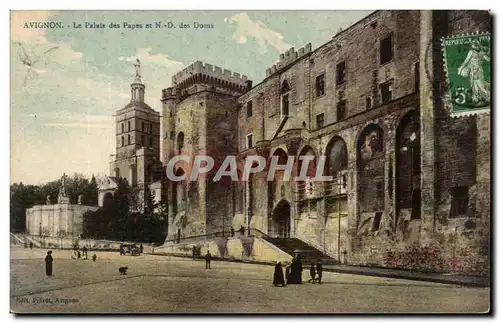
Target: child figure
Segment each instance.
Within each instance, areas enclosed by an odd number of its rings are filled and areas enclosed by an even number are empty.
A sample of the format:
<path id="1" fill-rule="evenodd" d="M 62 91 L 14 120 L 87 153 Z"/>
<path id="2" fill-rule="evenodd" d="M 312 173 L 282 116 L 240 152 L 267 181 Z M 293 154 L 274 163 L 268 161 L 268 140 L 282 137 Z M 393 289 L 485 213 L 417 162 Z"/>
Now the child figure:
<path id="1" fill-rule="evenodd" d="M 93 262 L 95 262 L 97 258 L 96 254 L 94 252 L 94 255 L 92 257 Z"/>
<path id="2" fill-rule="evenodd" d="M 307 281 L 310 283 L 314 283 L 312 284 L 316 283 L 316 266 L 313 264 L 311 264 L 310 270 L 310 274 L 311 278 Z"/>

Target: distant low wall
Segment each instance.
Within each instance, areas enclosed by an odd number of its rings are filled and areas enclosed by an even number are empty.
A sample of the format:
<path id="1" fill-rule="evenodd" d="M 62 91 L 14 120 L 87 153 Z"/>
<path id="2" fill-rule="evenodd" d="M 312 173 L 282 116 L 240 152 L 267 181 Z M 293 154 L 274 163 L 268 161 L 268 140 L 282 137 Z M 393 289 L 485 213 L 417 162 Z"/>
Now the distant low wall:
<path id="1" fill-rule="evenodd" d="M 69 204 L 54 204 L 50 205 L 36 205 L 26 210 L 26 230 L 28 234 L 37 236 L 44 235 L 51 237 L 57 237 L 62 231 L 68 236 L 77 236 L 81 234 L 83 230 L 83 214 L 88 211 L 94 211 L 98 209 L 98 207 L 92 206 Z"/>
<path id="2" fill-rule="evenodd" d="M 118 251 L 121 244 L 136 244 L 140 246 L 141 242 L 120 241 L 103 240 L 85 239 L 78 239 L 79 250 L 85 246 L 92 250 L 110 250 Z M 70 238 L 72 237 L 62 239 L 54 237 L 28 236 L 33 240 L 38 242 L 41 247 L 48 248 L 68 249 L 72 249 L 77 238 Z M 142 243 L 144 252 L 148 253 L 152 252 L 152 244 Z"/>

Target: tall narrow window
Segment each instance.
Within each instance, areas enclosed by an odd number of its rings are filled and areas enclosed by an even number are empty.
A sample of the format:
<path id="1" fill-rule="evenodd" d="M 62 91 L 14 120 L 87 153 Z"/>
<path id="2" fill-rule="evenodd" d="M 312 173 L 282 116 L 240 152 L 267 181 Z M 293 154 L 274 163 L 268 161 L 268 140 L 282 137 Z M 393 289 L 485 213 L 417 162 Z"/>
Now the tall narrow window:
<path id="1" fill-rule="evenodd" d="M 128 134 L 127 139 L 127 145 L 130 145 L 131 143 L 131 138 L 130 134 Z"/>
<path id="2" fill-rule="evenodd" d="M 323 113 L 316 115 L 316 120 L 317 128 L 319 129 L 323 127 L 324 125 L 324 113 Z"/>
<path id="3" fill-rule="evenodd" d="M 378 231 L 380 229 L 381 219 L 383 212 L 375 212 L 373 221 L 372 226 L 372 231 Z"/>
<path id="4" fill-rule="evenodd" d="M 121 140 L 121 146 L 124 146 L 124 138 L 122 135 Z"/>
<path id="5" fill-rule="evenodd" d="M 322 74 L 316 77 L 316 96 L 318 97 L 324 95 L 325 91 L 325 85 L 324 74 Z"/>
<path id="6" fill-rule="evenodd" d="M 392 81 L 391 81 L 380 85 L 380 93 L 381 101 L 383 104 L 388 102 L 392 100 L 393 85 Z"/>
<path id="7" fill-rule="evenodd" d="M 125 124 L 121 123 L 121 133 L 125 132 L 124 131 L 124 125 Z"/>
<path id="8" fill-rule="evenodd" d="M 128 121 L 128 131 L 131 131 L 131 123 L 132 122 Z"/>
<path id="9" fill-rule="evenodd" d="M 184 134 L 183 132 L 179 132 L 177 136 L 177 146 L 178 154 L 181 154 L 184 146 Z"/>
<path id="10" fill-rule="evenodd" d="M 421 191 L 419 190 L 413 190 L 412 195 L 412 204 L 411 219 L 421 219 Z"/>
<path id="11" fill-rule="evenodd" d="M 392 60 L 393 58 L 393 37 L 392 32 L 390 35 L 380 41 L 380 64 L 384 64 Z"/>
<path id="12" fill-rule="evenodd" d="M 282 101 L 282 117 L 285 117 L 289 115 L 289 105 L 288 94 L 284 95 L 283 94 Z"/>
<path id="13" fill-rule="evenodd" d="M 153 147 L 153 137 L 150 137 L 149 140 L 149 146 L 152 147 Z"/>
<path id="14" fill-rule="evenodd" d="M 252 117 L 253 109 L 253 105 L 252 101 L 248 101 L 246 105 L 247 117 L 248 118 Z"/>
<path id="15" fill-rule="evenodd" d="M 469 199 L 468 186 L 463 186 L 461 187 L 456 187 L 452 188 L 451 193 L 452 200 L 451 201 L 450 218 L 466 216 L 467 215 L 468 205 Z"/>
<path id="16" fill-rule="evenodd" d="M 287 81 L 285 80 L 282 85 L 281 90 L 281 118 L 288 117 L 289 113 L 289 96 L 290 88 Z"/>
<path id="17" fill-rule="evenodd" d="M 339 101 L 337 105 L 337 122 L 341 121 L 341 120 L 345 119 L 346 115 L 346 101 L 344 100 L 340 101 Z"/>
<path id="18" fill-rule="evenodd" d="M 365 107 L 367 110 L 372 108 L 372 100 L 371 96 L 367 95 L 369 96 L 366 96 L 365 101 Z"/>
<path id="19" fill-rule="evenodd" d="M 419 62 L 416 62 L 414 68 L 414 82 L 415 92 L 419 92 L 420 88 L 420 75 Z"/>
<path id="20" fill-rule="evenodd" d="M 142 132 L 145 132 L 145 123 L 143 122 L 141 122 L 142 126 Z"/>
<path id="21" fill-rule="evenodd" d="M 141 135 L 141 145 L 144 146 L 145 146 L 145 136 L 143 135 Z"/>
<path id="22" fill-rule="evenodd" d="M 337 63 L 336 74 L 336 82 L 338 85 L 343 83 L 346 79 L 346 65 L 345 61 L 342 62 L 338 64 Z"/>
<path id="23" fill-rule="evenodd" d="M 253 147 L 253 136 L 252 134 L 248 134 L 246 137 L 247 141 L 247 143 L 246 141 L 247 147 L 245 148 L 249 149 Z"/>

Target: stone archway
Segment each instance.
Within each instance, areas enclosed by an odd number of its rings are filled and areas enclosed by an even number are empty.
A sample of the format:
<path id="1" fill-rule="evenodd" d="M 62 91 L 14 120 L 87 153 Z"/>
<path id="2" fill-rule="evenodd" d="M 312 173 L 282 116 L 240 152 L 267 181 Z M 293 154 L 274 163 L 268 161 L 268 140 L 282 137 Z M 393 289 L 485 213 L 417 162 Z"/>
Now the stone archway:
<path id="1" fill-rule="evenodd" d="M 281 200 L 278 204 L 274 209 L 271 216 L 271 220 L 270 235 L 274 237 L 285 238 L 290 238 L 291 226 L 291 222 L 290 203 L 285 200 Z"/>

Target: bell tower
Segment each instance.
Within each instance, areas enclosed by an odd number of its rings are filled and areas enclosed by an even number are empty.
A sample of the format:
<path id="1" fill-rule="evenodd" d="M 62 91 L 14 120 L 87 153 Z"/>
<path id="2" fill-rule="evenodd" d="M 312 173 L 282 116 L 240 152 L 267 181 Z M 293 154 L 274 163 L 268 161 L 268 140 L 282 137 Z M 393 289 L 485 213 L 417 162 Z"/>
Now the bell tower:
<path id="1" fill-rule="evenodd" d="M 141 76 L 141 65 L 138 59 L 134 65 L 135 69 L 135 75 L 133 81 L 130 85 L 130 102 L 123 108 L 116 112 L 116 154 L 111 156 L 110 169 L 110 176 L 125 178 L 132 187 L 137 187 L 141 190 L 155 179 L 152 178 L 160 160 L 160 114 L 145 103 L 145 86 L 142 81 Z"/>

